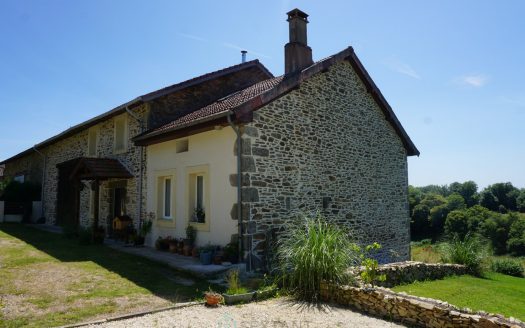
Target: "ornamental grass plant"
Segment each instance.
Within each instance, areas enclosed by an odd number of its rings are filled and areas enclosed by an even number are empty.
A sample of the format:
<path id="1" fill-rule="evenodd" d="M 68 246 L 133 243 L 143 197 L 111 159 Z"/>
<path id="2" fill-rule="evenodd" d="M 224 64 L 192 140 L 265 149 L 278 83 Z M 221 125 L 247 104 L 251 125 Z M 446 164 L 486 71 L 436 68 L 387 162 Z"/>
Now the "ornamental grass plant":
<path id="1" fill-rule="evenodd" d="M 455 234 L 449 241 L 443 243 L 441 247 L 441 256 L 444 263 L 452 263 L 465 265 L 470 273 L 477 276 L 481 276 L 485 270 L 484 266 L 487 255 L 487 248 L 481 241 L 479 237 L 478 237 L 469 233 L 463 238 L 461 238 Z"/>
<path id="2" fill-rule="evenodd" d="M 347 283 L 350 277 L 346 274 L 349 267 L 358 263 L 357 247 L 353 242 L 347 230 L 336 224 L 329 221 L 318 213 L 314 216 L 302 215 L 294 220 L 290 220 L 281 234 L 277 242 L 277 275 L 279 284 L 289 293 L 299 299 L 311 302 L 316 302 L 320 300 L 320 281 L 328 281 L 336 283 Z"/>

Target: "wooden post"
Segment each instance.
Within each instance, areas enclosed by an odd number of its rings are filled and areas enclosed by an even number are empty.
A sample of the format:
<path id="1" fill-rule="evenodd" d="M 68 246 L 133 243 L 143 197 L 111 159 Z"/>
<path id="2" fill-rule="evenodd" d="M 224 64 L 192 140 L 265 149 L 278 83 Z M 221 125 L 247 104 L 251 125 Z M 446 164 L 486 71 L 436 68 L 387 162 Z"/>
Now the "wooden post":
<path id="1" fill-rule="evenodd" d="M 93 231 L 93 237 L 94 237 L 97 231 L 99 222 L 99 189 L 100 183 L 98 179 L 93 182 L 94 198 L 94 210 Z"/>

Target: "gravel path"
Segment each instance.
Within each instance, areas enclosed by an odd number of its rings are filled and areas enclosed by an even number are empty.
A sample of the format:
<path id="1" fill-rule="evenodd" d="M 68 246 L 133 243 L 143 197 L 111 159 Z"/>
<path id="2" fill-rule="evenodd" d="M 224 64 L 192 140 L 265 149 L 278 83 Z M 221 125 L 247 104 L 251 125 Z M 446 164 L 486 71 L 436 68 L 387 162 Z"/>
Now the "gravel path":
<path id="1" fill-rule="evenodd" d="M 348 309 L 328 306 L 322 308 L 306 306 L 281 298 L 237 306 L 222 306 L 218 308 L 208 308 L 203 305 L 192 306 L 184 308 L 166 311 L 135 318 L 106 323 L 96 327 L 126 328 L 131 327 L 151 327 L 180 328 L 185 327 L 248 328 L 264 327 L 269 328 L 293 328 L 336 327 L 405 327 L 400 325 L 361 314 Z"/>

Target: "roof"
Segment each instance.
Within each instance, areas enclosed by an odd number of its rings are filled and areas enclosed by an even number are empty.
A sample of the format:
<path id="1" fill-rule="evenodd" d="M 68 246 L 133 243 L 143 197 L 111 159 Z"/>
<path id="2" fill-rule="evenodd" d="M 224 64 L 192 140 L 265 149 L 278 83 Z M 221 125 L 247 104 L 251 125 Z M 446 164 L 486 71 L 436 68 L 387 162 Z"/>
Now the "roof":
<path id="1" fill-rule="evenodd" d="M 218 78 L 236 72 L 253 67 L 257 67 L 259 69 L 269 77 L 273 79 L 273 74 L 263 65 L 257 60 L 254 60 L 235 65 L 199 76 L 149 93 L 140 96 L 86 121 L 71 127 L 60 133 L 39 143 L 28 149 L 1 162 L 0 165 L 22 157 L 34 152 L 34 148 L 41 149 L 52 144 L 115 116 L 119 115 L 125 112 L 126 108 L 130 109 L 140 105 L 146 102 L 151 101 L 177 91 Z"/>
<path id="2" fill-rule="evenodd" d="M 79 159 L 70 176 L 71 179 L 78 178 L 82 180 L 102 180 L 112 178 L 131 178 L 133 176 L 123 164 L 116 159 L 104 158 L 88 158 L 84 157 Z"/>
<path id="3" fill-rule="evenodd" d="M 418 150 L 404 129 L 390 106 L 356 55 L 352 47 L 348 47 L 343 51 L 321 60 L 298 72 L 265 80 L 255 84 L 245 89 L 232 94 L 158 128 L 148 131 L 133 138 L 136 145 L 147 145 L 169 140 L 184 134 L 191 134 L 191 130 L 194 126 L 194 133 L 202 131 L 201 127 L 205 124 L 211 126 L 214 121 L 224 121 L 226 116 L 233 114 L 238 121 L 250 116 L 252 112 L 291 91 L 313 75 L 326 71 L 333 65 L 344 60 L 348 60 L 364 84 L 366 88 L 383 112 L 387 120 L 392 126 L 402 141 L 409 156 L 420 154 Z"/>

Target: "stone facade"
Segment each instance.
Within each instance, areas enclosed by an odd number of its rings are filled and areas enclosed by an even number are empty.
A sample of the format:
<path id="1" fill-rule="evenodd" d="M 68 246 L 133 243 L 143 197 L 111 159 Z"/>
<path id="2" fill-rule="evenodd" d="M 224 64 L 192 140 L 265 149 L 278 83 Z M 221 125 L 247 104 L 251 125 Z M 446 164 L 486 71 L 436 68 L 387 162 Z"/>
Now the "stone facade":
<path id="1" fill-rule="evenodd" d="M 44 214 L 47 224 L 55 224 L 57 220 L 58 164 L 80 157 L 88 157 L 88 127 L 87 129 L 38 150 L 46 156 L 46 176 L 43 184 L 44 192 Z M 140 124 L 132 117 L 126 113 L 127 119 L 127 134 L 128 138 L 126 151 L 116 154 L 113 149 L 114 135 L 114 119 L 110 118 L 96 125 L 98 129 L 97 157 L 114 158 L 119 160 L 135 177 L 139 176 L 141 162 L 145 165 L 145 150 L 143 162 L 140 158 L 140 148 L 133 145 L 130 138 L 140 133 Z M 41 182 L 43 157 L 35 153 L 13 160 L 6 165 L 6 176 L 11 176 L 24 171 L 31 172 L 29 180 Z M 139 219 L 138 206 L 138 178 L 125 179 L 126 197 L 124 205 L 127 213 L 137 224 Z M 100 225 L 107 227 L 112 218 L 110 206 L 111 202 L 111 187 L 115 180 L 107 180 L 101 182 L 99 218 Z M 92 223 L 92 216 L 90 212 L 90 181 L 84 181 L 80 192 L 79 219 L 81 225 L 88 226 Z M 146 104 L 133 109 L 134 113 L 146 120 L 148 109 Z M 143 208 L 142 216 L 145 216 L 145 197 L 144 192 L 142 196 Z M 144 166 L 143 187 L 146 183 L 145 167 Z"/>
<path id="2" fill-rule="evenodd" d="M 500 315 L 490 314 L 483 312 L 474 312 L 467 308 L 462 309 L 441 301 L 408 295 L 404 293 L 396 293 L 388 289 L 379 287 L 374 289 L 348 286 L 336 286 L 328 284 L 321 284 L 321 299 L 357 309 L 363 312 L 416 327 L 445 327 L 504 328 L 514 328 L 525 327 L 525 323 L 513 318 L 506 318 Z"/>
<path id="3" fill-rule="evenodd" d="M 362 243 L 380 242 L 384 247 L 378 257 L 382 263 L 409 259 L 409 230 L 407 160 L 407 153 L 401 140 L 350 64 L 346 60 L 334 65 L 326 72 L 318 73 L 300 84 L 298 88 L 264 106 L 255 112 L 253 122 L 246 124 L 243 130 L 242 164 L 243 182 L 242 196 L 247 218 L 244 228 L 246 250 L 252 249 L 252 260 L 255 266 L 264 266 L 268 238 L 285 220 L 298 214 L 319 211 L 330 219 L 351 228 L 356 240 Z"/>

